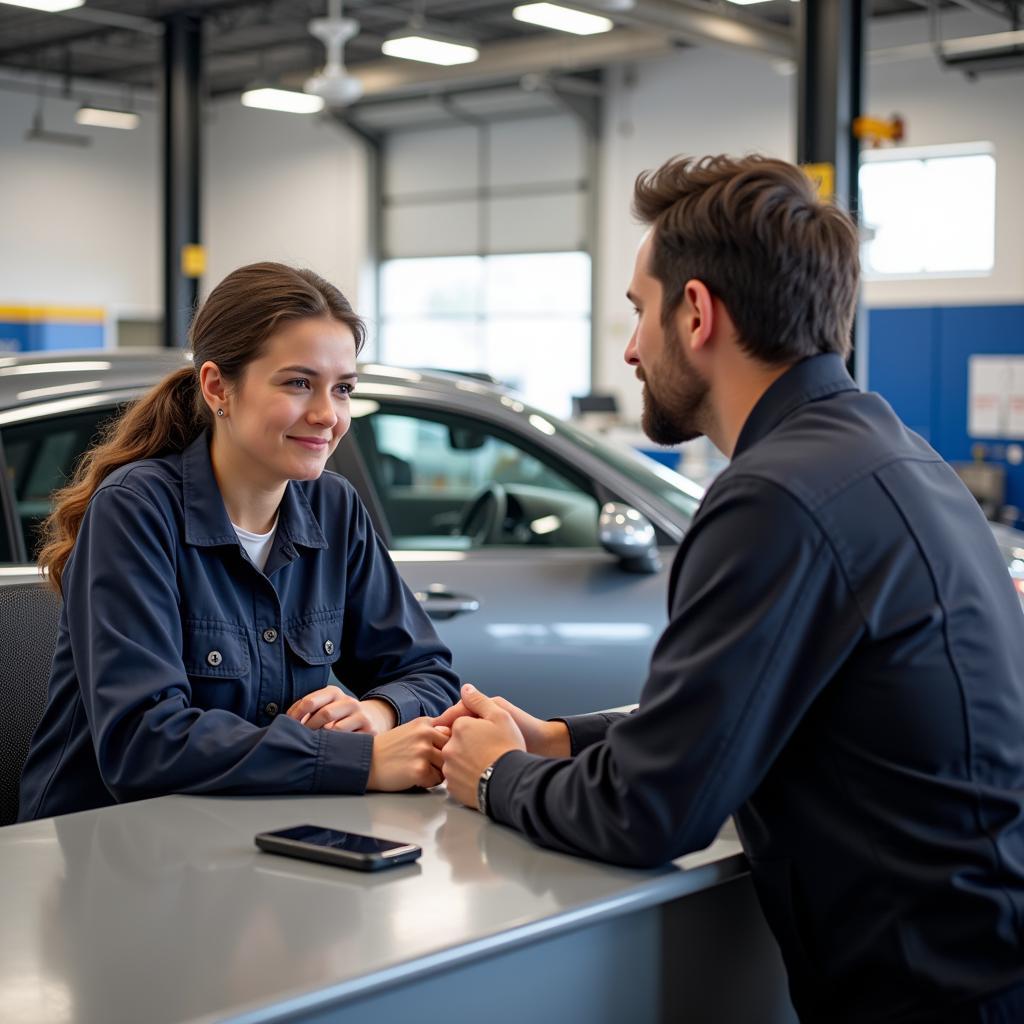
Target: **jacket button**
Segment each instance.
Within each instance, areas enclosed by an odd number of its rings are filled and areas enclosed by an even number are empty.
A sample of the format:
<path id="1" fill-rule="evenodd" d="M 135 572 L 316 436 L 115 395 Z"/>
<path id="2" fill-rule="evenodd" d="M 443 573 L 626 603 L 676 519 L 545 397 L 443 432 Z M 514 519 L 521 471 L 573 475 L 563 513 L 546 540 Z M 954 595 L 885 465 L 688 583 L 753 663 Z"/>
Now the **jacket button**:
<path id="1" fill-rule="evenodd" d="M 206 659 L 209 665 L 215 667 L 220 665 L 223 660 L 222 654 L 216 650 L 212 650 L 208 654 Z"/>
<path id="2" fill-rule="evenodd" d="M 274 643 L 278 636 L 277 630 L 273 628 L 268 628 L 263 631 L 262 637 L 266 643 Z"/>
<path id="3" fill-rule="evenodd" d="M 330 655 L 334 653 L 335 646 L 332 640 L 329 639 L 324 642 L 324 650 L 326 654 Z"/>
<path id="4" fill-rule="evenodd" d="M 265 707 L 265 712 L 267 716 L 273 717 L 278 713 L 279 709 L 278 705 L 273 702 L 269 702 Z"/>

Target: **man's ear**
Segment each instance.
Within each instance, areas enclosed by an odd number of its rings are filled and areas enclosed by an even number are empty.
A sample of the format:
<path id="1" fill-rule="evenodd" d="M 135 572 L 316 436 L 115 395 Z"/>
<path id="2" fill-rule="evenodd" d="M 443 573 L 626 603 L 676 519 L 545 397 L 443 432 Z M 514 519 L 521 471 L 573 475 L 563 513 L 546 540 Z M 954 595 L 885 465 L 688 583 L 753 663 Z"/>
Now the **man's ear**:
<path id="1" fill-rule="evenodd" d="M 681 300 L 675 313 L 675 326 L 681 341 L 691 350 L 695 351 L 703 348 L 711 337 L 715 324 L 715 312 L 713 298 L 707 286 L 697 278 L 686 281 Z"/>
<path id="2" fill-rule="evenodd" d="M 199 374 L 200 387 L 205 401 L 211 411 L 222 408 L 227 404 L 229 389 L 216 363 L 207 360 L 200 369 Z"/>

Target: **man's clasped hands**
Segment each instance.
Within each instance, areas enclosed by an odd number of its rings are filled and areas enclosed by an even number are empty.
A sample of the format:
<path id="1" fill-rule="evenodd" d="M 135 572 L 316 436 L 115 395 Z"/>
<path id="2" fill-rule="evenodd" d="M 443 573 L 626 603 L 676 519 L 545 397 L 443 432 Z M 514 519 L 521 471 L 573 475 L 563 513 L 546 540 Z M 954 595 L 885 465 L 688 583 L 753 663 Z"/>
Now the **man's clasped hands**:
<path id="1" fill-rule="evenodd" d="M 445 781 L 451 796 L 469 807 L 477 807 L 477 783 L 486 768 L 512 749 L 550 757 L 569 757 L 570 743 L 567 726 L 561 721 L 545 721 L 532 716 L 501 697 L 489 697 L 467 683 L 461 689 L 461 700 L 437 718 L 422 717 L 397 726 L 395 710 L 388 701 L 375 698 L 359 700 L 333 685 L 314 691 L 293 704 L 285 713 L 307 728 L 371 734 L 374 738 L 368 785 L 369 790 L 394 791 L 415 787 L 431 788 Z"/>

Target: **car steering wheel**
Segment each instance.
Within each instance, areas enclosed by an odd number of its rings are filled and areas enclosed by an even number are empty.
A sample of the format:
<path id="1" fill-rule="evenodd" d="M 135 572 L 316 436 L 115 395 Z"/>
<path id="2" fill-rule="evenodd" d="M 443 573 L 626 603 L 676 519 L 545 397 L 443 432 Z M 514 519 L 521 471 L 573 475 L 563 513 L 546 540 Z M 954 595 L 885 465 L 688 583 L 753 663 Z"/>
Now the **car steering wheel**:
<path id="1" fill-rule="evenodd" d="M 507 494 L 503 486 L 495 481 L 486 485 L 471 499 L 462 512 L 457 530 L 458 534 L 469 537 L 473 547 L 481 546 L 489 542 L 497 542 L 500 538 L 507 511 Z"/>

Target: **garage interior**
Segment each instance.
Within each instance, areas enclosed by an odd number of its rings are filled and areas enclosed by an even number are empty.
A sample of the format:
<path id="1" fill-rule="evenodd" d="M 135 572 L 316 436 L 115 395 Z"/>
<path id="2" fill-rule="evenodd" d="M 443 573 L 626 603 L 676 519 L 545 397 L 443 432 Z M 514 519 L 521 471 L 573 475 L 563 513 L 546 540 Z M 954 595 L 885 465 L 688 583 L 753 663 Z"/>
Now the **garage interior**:
<path id="1" fill-rule="evenodd" d="M 707 438 L 660 446 L 644 434 L 642 387 L 622 356 L 635 326 L 626 290 L 646 231 L 629 208 L 636 177 L 678 154 L 763 154 L 796 163 L 858 223 L 862 274 L 849 369 L 861 389 L 876 393 L 955 470 L 983 510 L 1024 608 L 1024 77 L 1024 4 L 1019 0 L 597 0 L 565 6 L 588 21 L 569 29 L 505 0 L 14 0 L 0 4 L 0 476 L 0 629 L 31 632 L 15 665 L 0 669 L 0 692 L 20 706 L 25 677 L 35 679 L 27 730 L 0 745 L 20 767 L 43 707 L 61 610 L 35 568 L 55 494 L 106 426 L 184 360 L 190 322 L 214 286 L 237 267 L 264 260 L 313 269 L 341 290 L 367 325 L 349 431 L 326 466 L 346 479 L 420 609 L 451 651 L 460 676 L 544 719 L 635 707 L 662 628 L 673 559 L 707 490 L 729 461 Z M 442 791 L 367 798 L 295 797 L 174 796 L 17 824 L 17 778 L 0 801 L 0 853 L 10 918 L 0 929 L 0 1019 L 14 1021 L 397 1020 L 434 1006 L 446 1021 L 676 1021 L 769 1024 L 797 1021 L 778 949 L 761 913 L 739 836 L 728 822 L 712 845 L 653 872 L 600 865 L 535 848 L 479 816 L 458 816 Z M 411 837 L 426 853 L 402 880 L 257 859 L 251 835 L 303 817 L 359 834 Z M 263 701 L 263 726 L 285 708 Z M 402 50 L 417 37 L 440 50 Z"/>

